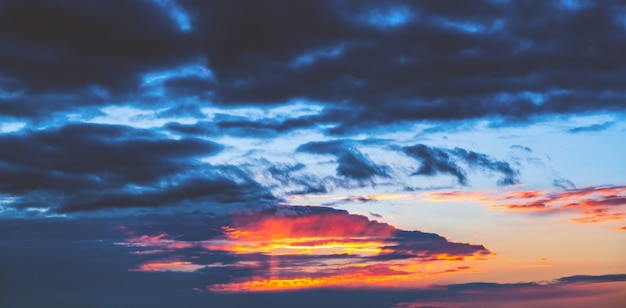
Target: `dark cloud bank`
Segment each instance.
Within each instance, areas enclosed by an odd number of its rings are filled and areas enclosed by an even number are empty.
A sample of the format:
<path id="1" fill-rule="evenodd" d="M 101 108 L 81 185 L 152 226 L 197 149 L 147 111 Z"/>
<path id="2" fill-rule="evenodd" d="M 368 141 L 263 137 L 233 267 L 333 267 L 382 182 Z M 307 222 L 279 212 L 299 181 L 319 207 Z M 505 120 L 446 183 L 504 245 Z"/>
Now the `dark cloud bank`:
<path id="1" fill-rule="evenodd" d="M 187 138 L 173 140 L 152 131 L 120 126 L 89 124 L 72 124 L 58 128 L 0 135 L 0 193 L 19 197 L 10 205 L 16 208 L 41 207 L 60 212 L 86 211 L 102 209 L 140 207 L 181 206 L 187 201 L 224 203 L 275 200 L 272 195 L 237 167 L 231 166 L 214 166 L 199 162 L 199 158 L 211 156 L 222 149 L 221 145 L 206 140 Z"/>
<path id="2" fill-rule="evenodd" d="M 39 119 L 85 107 L 115 104 L 135 104 L 141 108 L 171 107 L 171 114 L 190 114 L 173 103 L 187 99 L 201 105 L 276 105 L 295 99 L 307 99 L 325 105 L 320 115 L 281 122 L 223 121 L 215 124 L 219 129 L 250 128 L 277 133 L 299 127 L 308 127 L 322 123 L 338 125 L 330 133 L 345 133 L 378 125 L 417 120 L 447 120 L 495 117 L 521 120 L 534 116 L 604 110 L 623 111 L 625 93 L 622 88 L 626 63 L 622 56 L 626 51 L 625 7 L 621 1 L 584 1 L 575 6 L 564 1 L 541 2 L 509 1 L 468 1 L 449 3 L 402 1 L 296 1 L 163 1 L 171 5 L 159 5 L 157 1 L 110 1 L 99 3 L 76 1 L 6 1 L 0 3 L 0 36 L 3 40 L 0 52 L 0 113 L 5 116 L 26 119 Z M 144 83 L 147 73 L 168 72 L 172 75 L 159 81 L 159 96 L 152 95 Z M 172 73 L 183 66 L 198 71 Z M 172 123 L 171 129 L 186 130 Z"/>

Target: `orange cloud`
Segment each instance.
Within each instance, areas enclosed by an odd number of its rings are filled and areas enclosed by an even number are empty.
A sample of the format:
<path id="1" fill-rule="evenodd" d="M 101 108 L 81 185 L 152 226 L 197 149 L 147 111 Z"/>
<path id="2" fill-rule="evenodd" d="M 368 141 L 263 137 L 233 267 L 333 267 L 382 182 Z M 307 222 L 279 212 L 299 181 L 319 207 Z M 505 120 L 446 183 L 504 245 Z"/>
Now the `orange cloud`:
<path id="1" fill-rule="evenodd" d="M 207 291 L 232 293 L 235 292 L 262 292 L 292 290 L 316 288 L 408 288 L 415 282 L 430 276 L 448 273 L 459 272 L 470 270 L 472 267 L 465 266 L 461 266 L 451 269 L 446 269 L 438 271 L 433 271 L 431 266 L 424 266 L 423 270 L 417 268 L 416 266 L 407 264 L 399 265 L 383 265 L 374 265 L 354 266 L 342 268 L 335 271 L 335 273 L 328 273 L 318 276 L 307 276 L 291 278 L 267 279 L 260 277 L 253 279 L 243 281 L 212 285 L 207 287 Z"/>
<path id="2" fill-rule="evenodd" d="M 569 190 L 562 192 L 542 190 L 518 191 L 501 193 L 497 192 L 439 192 L 427 194 L 427 199 L 433 201 L 471 201 L 484 204 L 496 209 L 504 209 L 516 211 L 521 210 L 532 213 L 578 213 L 580 217 L 571 218 L 572 221 L 580 223 L 593 223 L 626 220 L 626 186 L 603 186 L 597 187 L 593 186 L 577 189 Z"/>
<path id="3" fill-rule="evenodd" d="M 482 260 L 493 254 L 483 246 L 452 242 L 436 234 L 400 230 L 388 224 L 370 220 L 366 217 L 328 208 L 310 208 L 296 211 L 278 211 L 259 213 L 240 213 L 232 215 L 230 225 L 222 227 L 222 235 L 202 241 L 180 241 L 164 233 L 153 235 L 131 236 L 127 241 L 117 244 L 136 249 L 135 254 L 162 254 L 170 257 L 145 262 L 132 270 L 137 271 L 151 272 L 174 271 L 194 271 L 206 267 L 228 267 L 248 269 L 251 274 L 245 277 L 235 278 L 229 282 L 208 286 L 207 290 L 214 292 L 263 291 L 332 287 L 403 286 L 414 284 L 425 277 L 470 269 L 464 262 Z M 225 263 L 210 262 L 210 254 L 233 256 Z"/>
<path id="4" fill-rule="evenodd" d="M 583 217 L 579 218 L 574 218 L 570 220 L 580 223 L 592 223 L 610 221 L 623 220 L 626 218 L 626 214 L 619 212 L 615 213 L 611 213 L 606 209 L 595 209 L 591 210 L 582 212 Z"/>

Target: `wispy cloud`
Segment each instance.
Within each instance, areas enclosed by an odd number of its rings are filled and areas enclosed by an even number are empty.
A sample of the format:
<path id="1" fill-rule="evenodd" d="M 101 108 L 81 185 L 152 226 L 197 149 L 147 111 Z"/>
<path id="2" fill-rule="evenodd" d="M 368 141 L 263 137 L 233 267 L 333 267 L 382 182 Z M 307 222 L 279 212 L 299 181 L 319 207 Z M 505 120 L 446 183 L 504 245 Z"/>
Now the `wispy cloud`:
<path id="1" fill-rule="evenodd" d="M 463 162 L 471 168 L 478 168 L 497 172 L 505 175 L 497 183 L 501 185 L 511 185 L 519 183 L 517 176 L 519 172 L 515 170 L 506 162 L 496 160 L 485 154 L 475 152 L 460 148 L 448 149 L 432 147 L 422 144 L 402 148 L 406 154 L 420 161 L 420 166 L 414 175 L 426 175 L 431 176 L 439 174 L 448 174 L 457 178 L 459 184 L 467 185 L 468 181 L 466 173 L 457 163 L 457 161 Z"/>
<path id="2" fill-rule="evenodd" d="M 298 151 L 317 154 L 329 154 L 337 157 L 337 161 L 338 165 L 337 169 L 337 174 L 343 176 L 359 180 L 364 180 L 369 179 L 375 176 L 388 177 L 384 167 L 375 164 L 354 147 L 350 146 L 349 142 L 338 140 L 339 141 L 319 142 L 312 142 L 298 146 Z"/>
<path id="3" fill-rule="evenodd" d="M 429 193 L 428 198 L 433 201 L 462 201 L 469 200 L 488 205 L 494 209 L 505 209 L 513 211 L 521 211 L 540 214 L 573 213 L 578 213 L 580 217 L 571 218 L 572 221 L 580 223 L 589 223 L 619 221 L 626 219 L 626 186 L 591 186 L 583 188 L 561 191 L 539 190 L 503 192 L 464 192 L 458 191 Z"/>
<path id="4" fill-rule="evenodd" d="M 590 126 L 583 126 L 572 128 L 567 130 L 568 133 L 572 133 L 593 132 L 597 132 L 605 130 L 611 128 L 616 123 L 612 122 L 605 122 L 605 123 L 589 125 Z"/>

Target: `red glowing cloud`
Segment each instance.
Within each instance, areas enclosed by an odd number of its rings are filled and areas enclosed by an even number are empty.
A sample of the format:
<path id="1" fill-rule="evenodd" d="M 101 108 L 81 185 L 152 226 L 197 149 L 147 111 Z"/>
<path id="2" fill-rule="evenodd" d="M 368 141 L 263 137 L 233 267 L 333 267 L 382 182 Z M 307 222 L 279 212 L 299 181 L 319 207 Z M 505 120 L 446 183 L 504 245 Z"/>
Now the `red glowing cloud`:
<path id="1" fill-rule="evenodd" d="M 291 238 L 314 237 L 390 237 L 397 229 L 387 224 L 374 221 L 369 221 L 367 217 L 356 215 L 348 215 L 347 213 L 339 211 L 332 212 L 324 212 L 312 214 L 293 216 L 276 216 L 272 214 L 250 215 L 237 215 L 232 217 L 233 223 L 233 230 L 228 235 L 233 238 L 240 237 L 249 240 L 257 240 L 267 238 Z"/>
<path id="2" fill-rule="evenodd" d="M 400 230 L 388 224 L 370 220 L 366 217 L 326 208 L 310 208 L 293 212 L 281 210 L 261 213 L 241 213 L 232 215 L 230 224 L 222 227 L 222 235 L 202 241 L 180 241 L 163 233 L 150 236 L 137 236 L 133 234 L 127 241 L 118 244 L 139 250 L 134 254 L 158 253 L 165 257 L 144 263 L 131 270 L 149 272 L 176 271 L 195 271 L 203 268 L 218 267 L 248 268 L 251 272 L 250 276 L 235 278 L 227 282 L 208 286 L 206 290 L 213 292 L 242 292 L 335 287 L 393 287 L 414 285 L 423 278 L 446 273 L 466 271 L 472 268 L 463 262 L 483 259 L 492 254 L 485 246 L 451 242 L 436 234 Z M 209 253 L 233 256 L 230 263 L 221 263 L 200 262 L 198 257 Z M 197 257 L 184 256 L 194 250 Z"/>

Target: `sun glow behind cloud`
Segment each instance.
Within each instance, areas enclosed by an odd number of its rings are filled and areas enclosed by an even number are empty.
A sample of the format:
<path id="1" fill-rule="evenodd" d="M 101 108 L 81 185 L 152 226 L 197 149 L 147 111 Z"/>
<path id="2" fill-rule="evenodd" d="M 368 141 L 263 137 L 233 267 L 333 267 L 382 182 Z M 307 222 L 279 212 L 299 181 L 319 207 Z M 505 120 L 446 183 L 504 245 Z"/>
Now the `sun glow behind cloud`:
<path id="1" fill-rule="evenodd" d="M 125 303 L 130 297 L 163 305 L 233 307 L 219 300 L 229 298 L 266 307 L 250 298 L 278 299 L 288 290 L 317 289 L 288 293 L 305 306 L 329 306 L 302 298 L 330 291 L 345 302 L 351 295 L 370 306 L 416 305 L 447 306 L 445 299 L 458 295 L 477 302 L 515 283 L 505 297 L 544 296 L 546 290 L 560 290 L 561 282 L 518 284 L 574 275 L 600 275 L 625 273 L 626 172 L 624 139 L 626 110 L 623 77 L 626 66 L 626 7 L 623 1 L 522 1 L 476 0 L 442 4 L 436 1 L 238 1 L 126 0 L 89 1 L 0 0 L 0 237 L 0 306 L 88 306 L 102 298 L 104 306 L 154 306 L 149 302 Z M 425 285 L 443 283 L 431 304 L 397 294 L 377 299 L 375 292 L 417 292 Z M 495 282 L 495 289 L 484 293 L 485 282 Z"/>
<path id="2" fill-rule="evenodd" d="M 232 225 L 222 227 L 222 235 L 202 241 L 182 241 L 163 233 L 152 235 L 138 235 L 124 227 L 118 229 L 130 236 L 127 240 L 117 244 L 132 249 L 132 255 L 154 255 L 159 257 L 141 264 L 130 270 L 141 272 L 190 272 L 218 267 L 250 269 L 251 275 L 234 279 L 229 282 L 206 286 L 207 291 L 222 292 L 263 291 L 314 288 L 343 287 L 408 287 L 422 284 L 421 280 L 447 273 L 472 271 L 471 262 L 486 260 L 493 253 L 482 246 L 452 242 L 437 235 L 415 231 L 402 231 L 388 224 L 372 221 L 363 216 L 349 214 L 343 211 L 317 209 L 313 211 L 242 214 L 232 215 Z M 204 263 L 194 260 L 206 253 L 225 253 L 233 257 L 234 261 L 225 263 Z M 182 257 L 194 250 L 198 255 Z"/>

